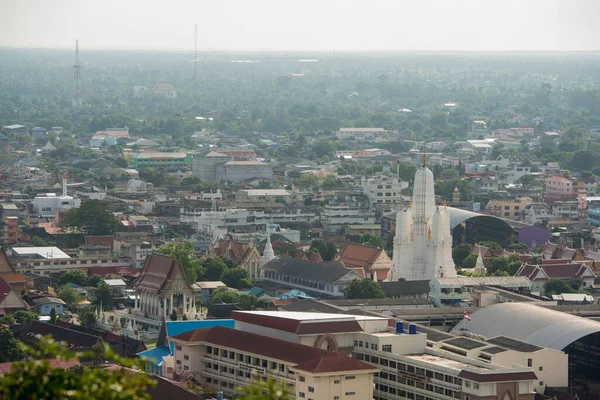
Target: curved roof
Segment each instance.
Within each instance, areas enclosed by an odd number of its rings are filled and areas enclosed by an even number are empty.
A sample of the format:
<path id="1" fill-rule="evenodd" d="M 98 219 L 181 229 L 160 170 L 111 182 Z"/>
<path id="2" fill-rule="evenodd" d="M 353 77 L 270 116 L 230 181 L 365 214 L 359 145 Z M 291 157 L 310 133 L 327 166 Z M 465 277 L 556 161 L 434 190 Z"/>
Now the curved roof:
<path id="1" fill-rule="evenodd" d="M 549 309 L 529 303 L 500 303 L 477 310 L 471 315 L 472 321 L 468 326 L 469 331 L 487 338 L 499 336 L 505 336 L 540 346 L 558 350 L 562 350 L 572 343 L 588 335 L 600 332 L 600 322 Z M 456 333 L 463 327 L 460 323 L 452 332 Z"/>
<path id="2" fill-rule="evenodd" d="M 447 207 L 447 211 L 450 217 L 450 228 L 453 229 L 459 224 L 469 219 L 476 218 L 486 218 L 498 221 L 498 222 L 506 225 L 511 228 L 520 228 L 533 226 L 522 222 L 510 220 L 505 219 L 490 215 L 483 214 L 461 209 L 453 207 Z"/>

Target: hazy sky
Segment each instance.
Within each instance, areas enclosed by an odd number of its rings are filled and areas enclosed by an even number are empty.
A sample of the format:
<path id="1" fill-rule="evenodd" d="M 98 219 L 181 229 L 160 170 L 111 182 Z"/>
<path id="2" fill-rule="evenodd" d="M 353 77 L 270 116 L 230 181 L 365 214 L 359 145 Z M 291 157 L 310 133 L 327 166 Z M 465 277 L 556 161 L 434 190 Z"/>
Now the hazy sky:
<path id="1" fill-rule="evenodd" d="M 311 51 L 390 50 L 600 50 L 600 0 L 287 0 L 0 0 L 0 46 L 29 47 L 73 47 L 77 37 L 82 48 L 194 49 L 194 24 L 198 24 L 198 47 L 202 50 L 307 50 Z"/>

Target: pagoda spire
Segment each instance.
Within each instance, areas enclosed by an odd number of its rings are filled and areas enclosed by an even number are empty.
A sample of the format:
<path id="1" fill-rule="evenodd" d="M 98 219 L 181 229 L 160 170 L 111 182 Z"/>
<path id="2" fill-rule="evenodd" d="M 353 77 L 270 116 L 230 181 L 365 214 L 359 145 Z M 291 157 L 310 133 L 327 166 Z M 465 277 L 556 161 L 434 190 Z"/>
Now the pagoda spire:
<path id="1" fill-rule="evenodd" d="M 266 243 L 261 257 L 260 264 L 261 268 L 263 266 L 275 258 L 275 256 L 271 241 L 270 225 L 268 223 L 267 226 L 266 230 L 267 236 Z"/>

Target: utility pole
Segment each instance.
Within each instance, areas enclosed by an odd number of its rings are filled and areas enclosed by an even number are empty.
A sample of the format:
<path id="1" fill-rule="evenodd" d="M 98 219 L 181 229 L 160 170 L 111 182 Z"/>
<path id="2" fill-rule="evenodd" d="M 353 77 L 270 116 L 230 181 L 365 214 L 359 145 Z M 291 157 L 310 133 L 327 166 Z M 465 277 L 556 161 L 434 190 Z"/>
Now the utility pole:
<path id="1" fill-rule="evenodd" d="M 79 48 L 78 39 L 76 39 L 75 60 L 73 67 L 74 69 L 74 74 L 75 88 L 73 94 L 72 104 L 73 108 L 81 108 L 82 104 L 81 94 L 80 81 L 80 71 L 79 52 Z"/>

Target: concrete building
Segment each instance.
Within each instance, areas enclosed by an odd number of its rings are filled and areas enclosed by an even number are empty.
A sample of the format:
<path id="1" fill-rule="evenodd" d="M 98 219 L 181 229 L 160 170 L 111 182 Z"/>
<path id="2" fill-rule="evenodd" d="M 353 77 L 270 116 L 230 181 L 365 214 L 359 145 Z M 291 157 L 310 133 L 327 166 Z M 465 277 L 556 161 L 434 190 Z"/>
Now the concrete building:
<path id="1" fill-rule="evenodd" d="M 523 197 L 523 198 L 500 200 L 489 200 L 486 210 L 491 214 L 500 217 L 512 220 L 523 220 L 525 217 L 526 206 L 532 204 L 532 199 L 528 197 Z"/>
<path id="2" fill-rule="evenodd" d="M 236 388 L 251 385 L 254 374 L 274 379 L 278 383 L 285 385 L 295 398 L 352 400 L 353 399 L 373 399 L 373 374 L 379 370 L 375 367 L 338 353 L 240 330 L 217 326 L 207 329 L 198 329 L 180 334 L 170 338 L 174 345 L 175 376 L 191 373 L 198 377 L 202 384 L 224 392 L 227 396 L 236 394 Z"/>
<path id="3" fill-rule="evenodd" d="M 472 289 L 483 286 L 490 286 L 508 289 L 514 291 L 531 290 L 531 282 L 527 277 L 521 276 L 514 276 L 496 277 L 492 276 L 490 277 L 452 277 L 454 278 L 441 277 L 431 280 L 429 286 L 430 287 L 429 298 L 437 307 L 448 307 L 454 304 L 461 303 L 467 305 L 473 301 Z"/>
<path id="4" fill-rule="evenodd" d="M 546 194 L 545 196 L 547 200 L 562 200 L 576 196 L 573 190 L 573 185 L 571 181 L 563 177 L 558 176 L 554 176 L 546 179 Z"/>
<path id="5" fill-rule="evenodd" d="M 393 136 L 395 132 L 391 131 L 387 131 L 382 128 L 340 128 L 336 133 L 336 137 L 341 140 L 348 141 L 386 141 Z"/>
<path id="6" fill-rule="evenodd" d="M 57 211 L 59 212 L 78 207 L 81 205 L 81 200 L 67 195 L 58 196 L 54 193 L 46 193 L 36 196 L 32 202 L 33 212 L 40 217 L 54 217 Z"/>
<path id="7" fill-rule="evenodd" d="M 130 154 L 129 166 L 134 169 L 163 167 L 167 168 L 188 166 L 192 166 L 192 154 L 185 153 L 163 152 L 143 152 L 145 153 Z"/>
<path id="8" fill-rule="evenodd" d="M 460 399 L 509 399 L 534 400 L 535 391 L 548 385 L 563 383 L 565 375 L 555 379 L 553 374 L 548 382 L 540 383 L 533 365 L 560 371 L 568 366 L 564 353 L 557 351 L 539 352 L 523 352 L 491 343 L 455 336 L 431 329 L 423 330 L 414 324 L 406 329 L 399 323 L 395 329 L 388 327 L 391 321 L 387 318 L 357 315 L 303 312 L 234 311 L 232 315 L 236 329 L 290 342 L 342 352 L 351 352 L 353 359 L 364 362 L 381 370 L 375 377 L 373 398 L 378 400 L 401 399 L 445 400 Z M 530 357 L 532 366 L 527 366 Z M 507 346 L 517 346 L 507 342 Z M 504 356 L 494 356 L 503 352 Z"/>
<path id="9" fill-rule="evenodd" d="M 380 177 L 368 179 L 362 176 L 361 181 L 361 188 L 363 192 L 367 197 L 372 208 L 373 207 L 383 204 L 397 207 L 402 205 L 402 199 L 401 192 L 408 188 L 409 184 L 396 177 Z"/>
<path id="10" fill-rule="evenodd" d="M 57 316 L 63 314 L 63 310 L 67 304 L 62 300 L 55 297 L 42 297 L 33 300 L 35 307 L 35 311 L 40 315 L 46 316 L 50 315 L 52 310 L 54 309 Z"/>
<path id="11" fill-rule="evenodd" d="M 326 205 L 321 215 L 321 222 L 324 229 L 328 232 L 334 233 L 345 226 L 352 225 L 370 225 L 375 223 L 375 213 L 372 211 L 367 209 L 344 205 Z"/>
<path id="12" fill-rule="evenodd" d="M 342 262 L 337 261 L 316 263 L 285 256 L 281 256 L 268 262 L 260 267 L 261 279 L 267 281 L 272 282 L 329 297 L 343 297 L 345 289 L 349 286 L 353 279 L 365 279 L 351 269 L 346 268 Z"/>
<path id="13" fill-rule="evenodd" d="M 564 221 L 577 220 L 579 216 L 578 200 L 572 200 L 570 201 L 557 201 L 549 204 L 543 203 L 531 203 L 525 207 L 525 222 L 531 224 L 542 224 L 553 220 L 558 221 L 562 220 Z"/>
<path id="14" fill-rule="evenodd" d="M 282 189 L 242 189 L 237 192 L 236 197 L 236 201 L 240 202 L 257 203 L 269 203 L 282 202 L 289 203 L 293 201 L 294 195 L 290 192 L 286 190 Z"/>
<path id="15" fill-rule="evenodd" d="M 203 180 L 216 182 L 221 181 L 226 181 L 239 182 L 254 178 L 259 179 L 273 179 L 273 166 L 269 163 L 253 160 L 234 160 L 232 156 L 214 151 L 212 151 L 205 155 L 195 154 L 193 160 L 193 176 L 197 177 Z"/>
<path id="16" fill-rule="evenodd" d="M 531 303 L 513 302 L 492 305 L 471 313 L 472 323 L 468 324 L 468 331 L 489 340 L 500 336 L 507 337 L 533 345 L 561 351 L 567 354 L 569 363 L 568 374 L 569 379 L 596 379 L 600 373 L 600 360 L 597 355 L 599 351 L 600 322 L 590 319 L 554 310 Z M 532 360 L 532 367 L 536 375 L 542 373 L 549 372 L 543 383 L 548 386 L 554 386 L 550 379 L 554 381 L 562 377 L 563 384 L 558 386 L 567 387 L 566 369 L 553 368 L 548 363 L 547 358 L 540 361 Z M 462 328 L 461 324 L 455 327 L 453 332 L 460 332 Z"/>

